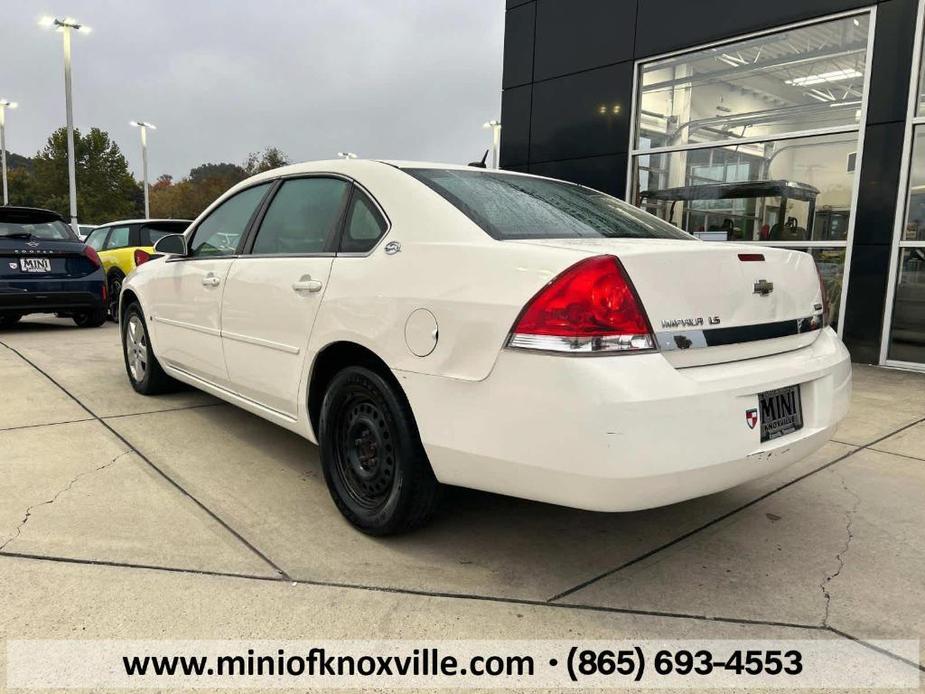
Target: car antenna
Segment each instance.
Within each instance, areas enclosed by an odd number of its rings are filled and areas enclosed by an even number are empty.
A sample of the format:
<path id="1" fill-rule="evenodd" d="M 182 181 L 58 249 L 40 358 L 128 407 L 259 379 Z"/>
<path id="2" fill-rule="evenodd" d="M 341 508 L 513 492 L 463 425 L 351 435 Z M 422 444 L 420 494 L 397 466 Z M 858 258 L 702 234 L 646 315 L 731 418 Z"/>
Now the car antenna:
<path id="1" fill-rule="evenodd" d="M 485 169 L 486 167 L 487 169 L 486 162 L 489 152 L 487 148 L 481 160 L 476 162 L 469 162 L 468 166 Z"/>

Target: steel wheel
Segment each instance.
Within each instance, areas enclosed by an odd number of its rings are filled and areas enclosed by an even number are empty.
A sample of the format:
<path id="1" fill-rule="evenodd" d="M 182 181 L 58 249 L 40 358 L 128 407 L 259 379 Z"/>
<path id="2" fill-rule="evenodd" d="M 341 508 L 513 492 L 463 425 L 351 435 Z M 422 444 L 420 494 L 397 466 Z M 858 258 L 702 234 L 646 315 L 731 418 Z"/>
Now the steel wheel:
<path id="1" fill-rule="evenodd" d="M 127 364 L 131 377 L 137 383 L 144 381 L 147 370 L 148 356 L 148 350 L 146 334 L 140 318 L 137 314 L 133 314 L 128 321 L 125 332 L 125 348 Z"/>
<path id="2" fill-rule="evenodd" d="M 336 441 L 338 445 L 336 466 L 338 474 L 347 492 L 356 503 L 368 509 L 375 509 L 383 506 L 390 494 L 395 480 L 395 463 L 393 445 L 394 435 L 391 431 L 385 415 L 376 403 L 361 393 L 354 393 L 348 402 L 344 403 L 343 414 L 337 425 Z"/>

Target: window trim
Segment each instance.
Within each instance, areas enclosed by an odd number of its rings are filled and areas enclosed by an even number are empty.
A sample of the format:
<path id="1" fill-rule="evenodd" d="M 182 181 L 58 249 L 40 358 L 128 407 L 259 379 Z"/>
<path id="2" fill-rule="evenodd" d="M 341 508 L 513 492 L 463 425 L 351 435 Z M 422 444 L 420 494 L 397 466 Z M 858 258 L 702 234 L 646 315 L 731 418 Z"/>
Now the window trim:
<path id="1" fill-rule="evenodd" d="M 925 371 L 925 363 L 907 361 L 888 358 L 889 346 L 895 307 L 895 296 L 899 273 L 900 254 L 906 248 L 925 247 L 925 241 L 903 241 L 902 235 L 908 209 L 910 176 L 914 143 L 913 139 L 916 127 L 925 127 L 925 115 L 921 116 L 917 115 L 920 88 L 925 85 L 925 80 L 920 80 L 923 60 L 923 41 L 925 41 L 925 0 L 918 1 L 915 31 L 915 41 L 910 69 L 910 78 L 899 181 L 890 258 L 884 307 L 879 356 L 879 365 L 918 371 Z"/>
<path id="2" fill-rule="evenodd" d="M 842 274 L 842 288 L 839 306 L 837 332 L 843 334 L 847 298 L 850 285 L 850 270 L 866 130 L 876 31 L 877 3 L 868 6 L 825 15 L 807 20 L 795 22 L 664 53 L 636 59 L 633 64 L 632 98 L 627 163 L 625 200 L 633 205 L 634 162 L 637 157 L 654 154 L 696 149 L 708 149 L 746 144 L 748 140 L 765 142 L 853 132 L 858 132 L 856 165 L 849 209 L 850 219 L 846 239 L 840 242 L 826 242 L 823 248 L 846 248 L 845 259 Z M 660 147 L 641 150 L 636 145 L 640 91 L 639 77 L 642 65 L 673 57 L 677 57 L 716 47 L 731 45 L 742 41 L 865 14 L 869 17 L 864 81 L 861 99 L 861 117 L 856 126 L 838 126 L 763 136 L 755 140 L 751 138 L 724 140 L 709 143 L 705 147 L 695 146 Z M 787 242 L 787 248 L 809 248 L 806 242 L 795 244 Z M 758 246 L 779 244 L 760 241 L 743 241 Z"/>

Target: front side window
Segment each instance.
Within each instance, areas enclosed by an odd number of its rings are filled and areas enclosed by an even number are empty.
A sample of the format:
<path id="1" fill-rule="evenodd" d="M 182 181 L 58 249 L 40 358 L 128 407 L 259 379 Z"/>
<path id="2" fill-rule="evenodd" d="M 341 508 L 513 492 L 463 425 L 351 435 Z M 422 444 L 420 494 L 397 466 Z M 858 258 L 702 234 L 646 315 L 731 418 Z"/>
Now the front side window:
<path id="1" fill-rule="evenodd" d="M 692 239 L 688 234 L 617 199 L 589 188 L 559 181 L 494 172 L 458 169 L 406 168 L 406 172 L 436 191 L 479 225 L 492 237 L 501 240 L 541 238 L 637 238 Z"/>
<path id="2" fill-rule="evenodd" d="M 190 249 L 190 256 L 222 256 L 235 254 L 239 243 L 270 185 L 268 182 L 247 189 L 236 194 L 222 203 L 199 225 L 194 233 Z"/>
<path id="3" fill-rule="evenodd" d="M 102 229 L 97 229 L 90 234 L 86 240 L 86 244 L 98 251 L 102 249 L 104 243 L 109 232 L 109 228 L 100 228 Z"/>
<path id="4" fill-rule="evenodd" d="M 130 226 L 121 226 L 119 227 L 113 227 L 104 247 L 104 250 L 110 250 L 128 247 L 130 244 Z"/>
<path id="5" fill-rule="evenodd" d="M 341 218 L 345 197 L 350 185 L 341 179 L 315 177 L 286 180 L 273 198 L 262 221 L 251 252 L 256 255 L 284 254 L 316 254 L 329 250 L 329 242 Z"/>
<path id="6" fill-rule="evenodd" d="M 346 253 L 365 253 L 371 250 L 385 232 L 387 227 L 386 222 L 372 201 L 361 190 L 355 189 L 339 251 Z"/>

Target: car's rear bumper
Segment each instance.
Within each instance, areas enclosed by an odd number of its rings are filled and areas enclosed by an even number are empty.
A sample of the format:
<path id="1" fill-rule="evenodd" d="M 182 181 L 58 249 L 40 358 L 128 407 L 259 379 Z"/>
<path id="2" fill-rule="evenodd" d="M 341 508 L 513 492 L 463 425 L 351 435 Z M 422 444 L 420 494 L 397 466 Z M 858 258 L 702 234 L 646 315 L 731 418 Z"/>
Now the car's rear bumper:
<path id="1" fill-rule="evenodd" d="M 847 411 L 852 386 L 849 353 L 832 331 L 826 328 L 812 345 L 787 353 L 717 365 L 675 369 L 659 354 L 576 358 L 504 350 L 487 380 L 474 382 L 396 372 L 407 393 L 436 476 L 443 482 L 591 510 L 618 511 L 655 507 L 719 491 L 776 471 L 810 455 L 828 440 Z M 748 428 L 745 411 L 758 406 L 758 393 L 800 383 L 804 424 L 802 430 L 765 443 L 760 442 L 760 427 Z"/>
<path id="2" fill-rule="evenodd" d="M 68 280 L 22 280 L 0 281 L 0 311 L 18 313 L 67 312 L 82 310 L 97 310 L 105 306 L 106 286 L 101 272 L 96 272 L 90 279 Z"/>

